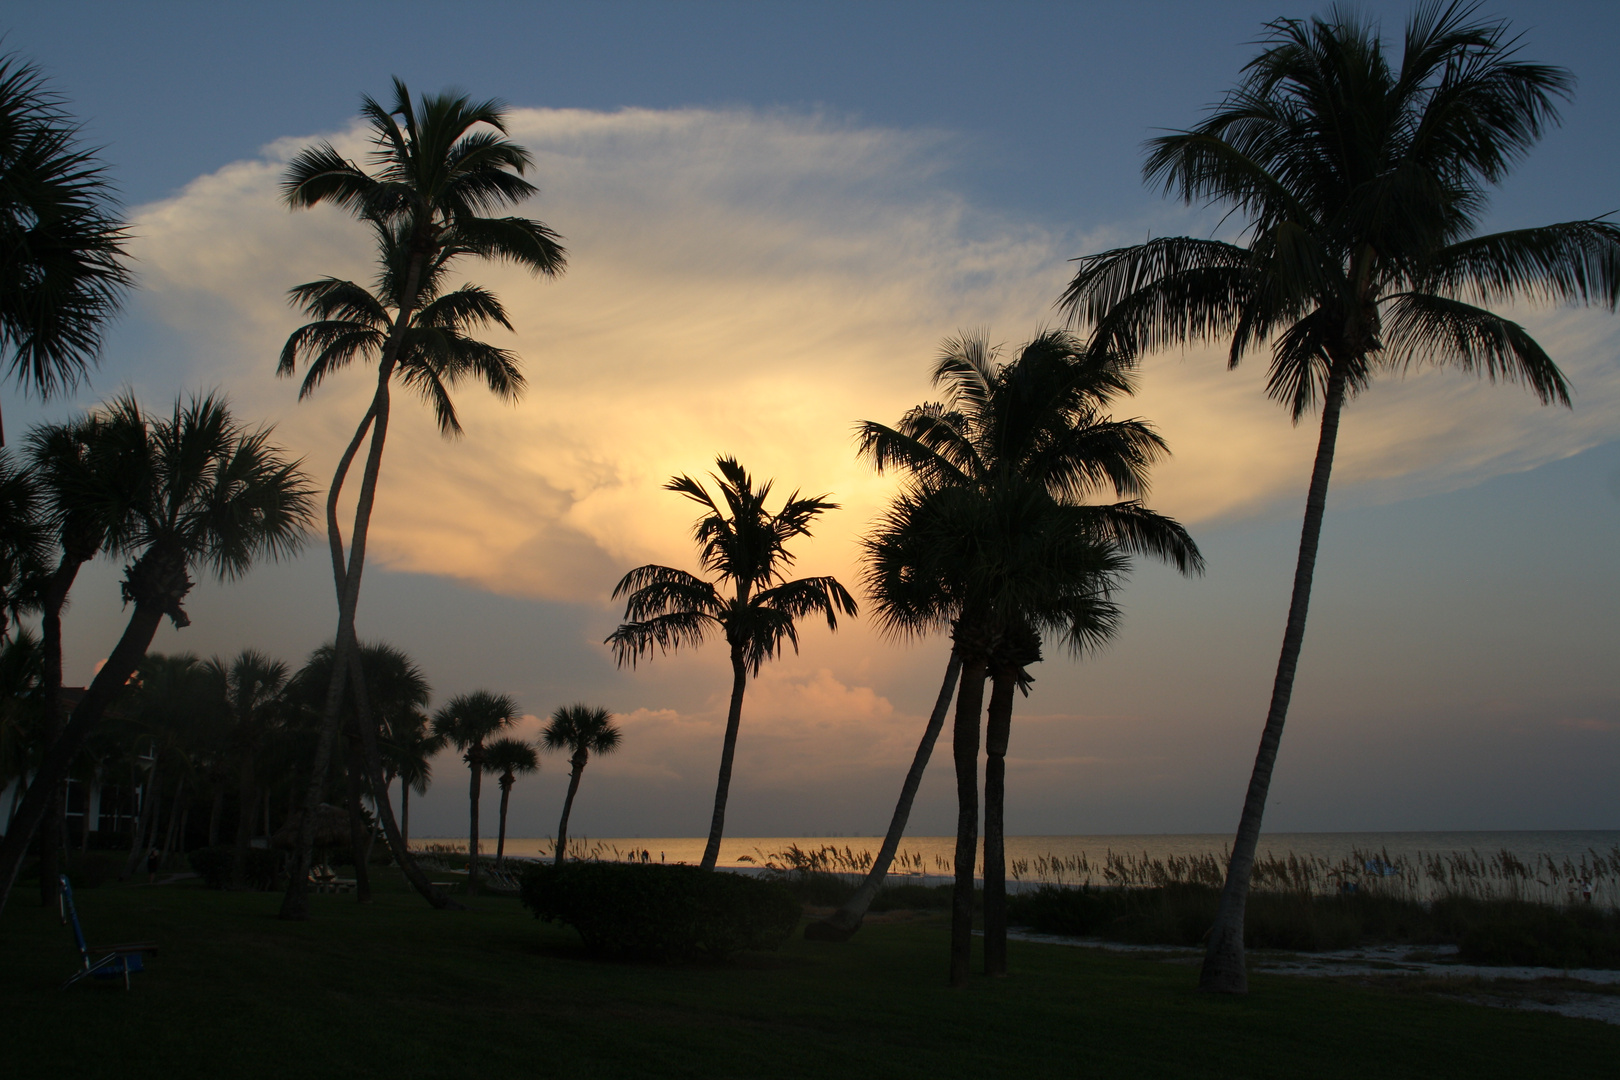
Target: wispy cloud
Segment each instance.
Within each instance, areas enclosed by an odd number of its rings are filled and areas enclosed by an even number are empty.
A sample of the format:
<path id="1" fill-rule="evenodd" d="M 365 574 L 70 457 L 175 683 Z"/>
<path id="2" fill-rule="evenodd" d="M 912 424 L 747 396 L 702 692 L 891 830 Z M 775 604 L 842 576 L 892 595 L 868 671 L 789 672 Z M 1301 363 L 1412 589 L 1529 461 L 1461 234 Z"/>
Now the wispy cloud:
<path id="1" fill-rule="evenodd" d="M 983 327 L 1012 344 L 1050 322 L 1070 257 L 1118 239 L 1071 235 L 969 204 L 945 180 L 945 167 L 961 148 L 949 133 L 884 130 L 794 114 L 686 110 L 518 110 L 511 134 L 533 150 L 542 197 L 526 210 L 560 230 L 572 253 L 566 277 L 539 283 L 507 268 L 467 265 L 467 277 L 493 287 L 508 303 L 533 389 L 517 408 L 462 391 L 466 440 L 446 444 L 415 404 L 397 410 L 372 540 L 377 559 L 397 569 L 442 574 L 504 593 L 600 601 L 625 567 L 648 560 L 686 563 L 690 508 L 658 487 L 673 472 L 704 472 L 718 452 L 732 453 L 785 488 L 832 492 L 843 505 L 805 551 L 805 571 L 849 572 L 853 538 L 878 510 L 890 485 L 852 459 L 850 429 L 857 418 L 890 419 L 929 394 L 924 375 L 939 338 L 960 328 Z M 364 408 L 368 378 L 353 371 L 295 407 L 295 386 L 271 375 L 281 342 L 297 321 L 283 301 L 288 286 L 326 274 L 370 278 L 368 237 L 334 209 L 289 214 L 276 199 L 281 163 L 308 140 L 283 139 L 260 160 L 233 164 L 138 213 L 143 305 L 182 338 L 189 382 L 224 386 L 247 412 L 279 420 L 281 438 L 324 476 Z M 1560 312 L 1526 318 L 1570 373 L 1580 394 L 1575 414 L 1540 408 L 1525 394 L 1447 372 L 1422 372 L 1377 387 L 1348 411 L 1336 479 L 1338 497 L 1384 500 L 1441 490 L 1557 459 L 1620 434 L 1620 329 L 1600 315 Z M 1302 491 L 1315 432 L 1293 426 L 1261 394 L 1262 361 L 1229 375 L 1216 348 L 1148 360 L 1134 411 L 1155 421 L 1176 453 L 1157 478 L 1155 503 L 1191 522 L 1253 514 Z M 347 154 L 366 152 L 358 128 L 334 138 Z"/>

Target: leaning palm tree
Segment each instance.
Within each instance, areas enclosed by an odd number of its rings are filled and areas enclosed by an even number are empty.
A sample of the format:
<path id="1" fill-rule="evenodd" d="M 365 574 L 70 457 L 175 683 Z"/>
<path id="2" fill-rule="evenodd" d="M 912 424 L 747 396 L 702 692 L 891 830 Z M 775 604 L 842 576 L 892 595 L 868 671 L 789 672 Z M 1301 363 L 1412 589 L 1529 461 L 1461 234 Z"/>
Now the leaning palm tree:
<path id="1" fill-rule="evenodd" d="M 496 858 L 496 870 L 504 870 L 504 844 L 510 795 L 518 775 L 534 773 L 541 767 L 535 745 L 513 737 L 504 737 L 491 742 L 484 748 L 483 770 L 497 777 L 501 793 Z"/>
<path id="2" fill-rule="evenodd" d="M 130 280 L 124 247 L 126 236 L 106 173 L 95 153 L 78 145 L 79 126 L 62 110 L 62 102 L 36 66 L 10 54 L 0 57 L 0 352 L 18 384 L 45 397 L 75 386 L 99 356 L 103 325 L 117 311 Z"/>
<path id="3" fill-rule="evenodd" d="M 1482 306 L 1522 299 L 1614 305 L 1620 296 L 1620 227 L 1598 218 L 1477 236 L 1489 191 L 1558 118 L 1557 105 L 1573 84 L 1567 70 L 1517 60 L 1518 42 L 1502 23 L 1472 21 L 1476 4 L 1428 4 L 1409 17 L 1398 64 L 1387 54 L 1377 26 L 1341 8 L 1311 20 L 1279 19 L 1267 25 L 1263 52 L 1247 65 L 1244 79 L 1198 128 L 1153 139 L 1143 175 L 1186 200 L 1226 206 L 1248 222 L 1240 243 L 1174 236 L 1086 257 L 1058 303 L 1096 339 L 1133 353 L 1200 340 L 1230 339 L 1229 365 L 1264 347 L 1272 352 L 1268 392 L 1297 421 L 1319 406 L 1321 417 L 1290 604 L 1272 695 L 1199 985 L 1208 991 L 1246 991 L 1243 925 L 1247 893 L 1269 784 L 1294 684 L 1342 410 L 1378 374 L 1438 364 L 1527 386 L 1544 403 L 1569 403 L 1567 381 L 1549 356 L 1523 327 Z"/>
<path id="4" fill-rule="evenodd" d="M 362 112 L 372 126 L 376 172 L 369 172 L 324 142 L 307 149 L 290 163 L 283 184 L 285 199 L 295 209 L 331 202 L 372 225 L 380 248 L 378 286 L 370 291 L 332 278 L 293 289 L 293 299 L 317 320 L 292 335 L 279 370 L 290 375 L 301 353 L 311 361 L 301 395 L 354 359 L 376 362 L 377 380 L 371 401 L 340 461 L 328 494 L 327 530 L 338 603 L 337 655 L 323 713 L 294 869 L 281 913 L 286 918 L 308 918 L 307 873 L 319 784 L 335 744 L 345 681 L 360 679 L 354 628 L 369 528 L 390 416 L 392 384 L 396 379 L 429 397 L 447 434 L 458 430 L 447 391 L 461 377 L 478 376 L 499 393 L 511 396 L 522 384 L 509 355 L 465 337 L 466 328 L 507 321 L 495 297 L 473 286 L 445 290 L 450 266 L 464 256 L 506 261 L 548 278 L 562 272 L 566 257 L 556 234 L 538 220 L 490 216 L 488 212 L 525 201 L 537 192 L 522 176 L 532 162 L 526 150 L 505 138 L 505 106 L 446 93 L 413 103 L 404 83 L 396 79 L 391 107 L 364 97 Z M 345 477 L 368 432 L 370 436 L 347 554 L 338 522 L 337 502 Z M 418 870 L 406 849 L 385 799 L 378 805 L 389 844 L 413 885 L 436 907 L 449 903 Z M 374 723 L 367 717 L 360 724 L 367 767 L 381 790 L 381 761 Z M 362 714 L 370 712 L 364 686 L 355 694 Z"/>
<path id="5" fill-rule="evenodd" d="M 436 713 L 433 722 L 433 733 L 461 751 L 470 771 L 469 799 L 470 813 L 468 880 L 468 894 L 476 893 L 478 877 L 479 816 L 482 774 L 485 770 L 486 739 L 517 722 L 521 714 L 514 698 L 485 691 L 456 696 Z"/>
<path id="6" fill-rule="evenodd" d="M 966 980 L 978 821 L 977 759 L 984 681 L 994 671 L 999 684 L 987 773 L 985 866 L 989 929 L 998 913 L 1000 792 L 997 783 L 1011 712 L 1011 687 L 1024 681 L 1023 666 L 1039 658 L 1037 627 L 1061 631 L 1081 650 L 1096 645 L 1113 623 L 1107 596 L 1122 553 L 1152 554 L 1188 573 L 1202 568 L 1201 556 L 1183 528 L 1142 505 L 1150 466 L 1167 451 L 1150 425 L 1138 419 L 1116 420 L 1105 410 L 1134 389 L 1130 358 L 1106 349 L 1092 349 L 1069 333 L 1039 333 L 1005 364 L 982 334 L 946 340 L 933 375 L 946 400 L 912 409 L 895 428 L 867 421 L 860 429 L 861 449 L 880 471 L 898 468 L 910 481 L 866 545 L 865 579 L 885 632 L 905 636 L 950 628 L 953 658 L 878 859 L 857 895 L 818 930 L 820 937 L 852 934 L 887 870 L 927 759 L 943 725 L 953 674 L 962 673 L 953 738 L 959 800 L 957 882 L 953 922 L 952 980 Z M 985 940 L 987 969 L 998 973 L 1004 951 L 994 933 Z M 1120 502 L 1093 505 L 1085 500 L 1110 491 Z M 1059 605 L 1048 620 L 1039 603 Z"/>
<path id="7" fill-rule="evenodd" d="M 179 629 L 191 623 L 182 604 L 193 585 L 191 570 L 206 569 L 226 581 L 243 575 L 259 557 L 279 558 L 298 551 L 311 520 L 312 492 L 300 470 L 270 442 L 270 428 L 247 429 L 234 419 L 223 401 L 211 395 L 175 405 L 170 417 L 143 416 L 131 400 L 117 406 L 140 420 L 147 436 L 128 448 L 139 455 L 147 480 L 131 511 L 131 522 L 120 539 L 119 549 L 131 556 L 120 590 L 132 609 L 128 624 L 39 765 L 37 776 L 0 847 L 0 910 L 20 868 L 25 848 L 43 818 L 49 798 L 109 706 L 121 695 L 165 616 Z"/>
<path id="8" fill-rule="evenodd" d="M 718 629 L 729 645 L 733 682 L 711 826 L 701 865 L 712 870 L 718 858 L 744 693 L 749 674 L 756 676 L 765 661 L 779 654 L 784 643 L 798 649 L 797 619 L 823 614 L 830 629 L 837 629 L 837 614 L 856 615 L 857 605 L 846 589 L 831 576 L 786 580 L 785 573 L 794 560 L 785 545 L 798 536 L 808 536 L 815 517 L 838 506 L 822 496 L 801 499 L 795 490 L 774 514 L 764 507 L 773 483 L 768 480 L 756 491 L 753 480 L 734 457 L 717 458 L 720 503 L 700 483 L 682 474 L 664 485 L 706 509 L 693 528 L 703 568 L 717 578 L 717 585 L 679 569 L 650 564 L 629 571 L 615 587 L 612 597 L 627 596 L 625 622 L 606 639 L 621 666 L 660 651 L 699 644 Z"/>
<path id="9" fill-rule="evenodd" d="M 591 753 L 606 754 L 618 748 L 622 734 L 613 723 L 613 716 L 608 710 L 578 703 L 556 709 L 543 733 L 544 747 L 550 750 L 570 750 L 571 773 L 556 839 L 555 863 L 560 865 L 566 857 L 568 823 L 582 774 Z"/>

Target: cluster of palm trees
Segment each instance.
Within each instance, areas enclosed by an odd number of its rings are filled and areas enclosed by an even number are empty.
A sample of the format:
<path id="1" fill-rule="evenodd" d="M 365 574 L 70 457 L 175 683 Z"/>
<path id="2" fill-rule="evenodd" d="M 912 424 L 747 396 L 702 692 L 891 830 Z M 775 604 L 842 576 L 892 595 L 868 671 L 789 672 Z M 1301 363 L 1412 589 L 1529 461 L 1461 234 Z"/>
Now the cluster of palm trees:
<path id="1" fill-rule="evenodd" d="M 1379 373 L 1440 364 L 1528 386 L 1543 403 L 1570 402 L 1565 377 L 1524 328 L 1488 309 L 1518 299 L 1614 306 L 1620 299 L 1620 227 L 1600 218 L 1478 236 L 1489 190 L 1554 122 L 1572 81 L 1565 70 L 1523 61 L 1504 24 L 1477 21 L 1473 3 L 1422 3 L 1393 56 L 1376 25 L 1344 10 L 1267 24 L 1260 53 L 1199 126 L 1152 140 L 1144 177 L 1189 202 L 1220 208 L 1242 227 L 1234 239 L 1167 237 L 1084 257 L 1056 305 L 1069 321 L 1005 355 L 980 334 L 947 340 L 933 372 L 938 399 L 860 430 L 860 454 L 900 482 L 894 500 L 863 541 L 862 580 L 879 627 L 892 636 L 950 633 L 947 672 L 872 874 L 852 902 L 812 932 L 833 938 L 853 933 L 892 857 L 923 770 L 954 701 L 952 745 L 959 809 L 950 968 L 953 984 L 966 981 L 982 791 L 986 972 L 1005 972 L 1004 801 L 1013 704 L 1051 644 L 1081 655 L 1119 627 L 1118 589 L 1134 558 L 1147 555 L 1194 574 L 1203 562 L 1186 530 L 1141 502 L 1165 444 L 1146 421 L 1113 417 L 1145 354 L 1200 341 L 1228 342 L 1232 366 L 1257 349 L 1271 352 L 1268 392 L 1298 421 L 1319 408 L 1321 422 L 1287 624 L 1269 709 L 1202 975 L 1206 990 L 1244 990 L 1243 911 L 1262 815 L 1298 660 L 1342 410 Z M 313 721 L 297 855 L 281 915 L 304 919 L 315 819 L 341 732 L 350 791 L 373 794 L 384 835 L 410 882 L 436 907 L 452 905 L 413 862 L 386 793 L 395 775 L 406 793 L 427 774 L 402 761 L 389 774 L 385 744 L 453 742 L 470 764 L 472 885 L 477 886 L 478 789 L 486 769 L 501 778 L 503 818 L 514 779 L 533 765 L 533 750 L 495 737 L 517 714 L 512 700 L 484 692 L 458 698 L 408 738 L 394 731 L 398 694 L 355 637 L 367 543 L 396 383 L 426 400 L 447 438 L 461 433 L 451 392 L 469 378 L 510 400 L 525 388 L 517 357 L 474 337 L 484 328 L 511 326 L 496 296 L 450 277 L 466 257 L 508 262 L 549 278 L 566 267 L 559 236 L 539 221 L 498 213 L 534 196 L 527 152 L 506 138 L 503 106 L 451 94 L 413 98 L 397 79 L 389 104 L 363 99 L 374 151 L 362 166 L 322 142 L 293 159 L 283 185 L 291 209 L 333 204 L 369 225 L 378 257 L 370 285 L 327 277 L 290 290 L 309 322 L 287 339 L 277 371 L 303 375 L 300 398 L 357 361 L 375 365 L 376 387 L 333 474 L 325 515 L 339 619 L 308 699 Z M 139 666 L 161 616 L 182 624 L 192 568 L 229 576 L 297 547 L 314 495 L 294 464 L 210 397 L 153 417 L 125 397 L 77 423 L 36 431 L 23 458 L 0 457 L 0 609 L 38 615 L 44 753 L 0 851 L 0 903 L 67 770 Z M 724 456 L 709 486 L 678 475 L 666 487 L 696 503 L 700 573 L 651 564 L 628 572 L 612 594 L 626 600 L 625 621 L 606 641 L 622 665 L 722 636 L 734 676 L 704 867 L 717 862 L 747 680 L 798 639 L 797 620 L 856 615 L 856 599 L 833 577 L 791 578 L 791 545 L 837 504 L 795 492 L 770 510 L 770 487 Z M 31 67 L 0 60 L 0 170 L 41 173 L 37 206 L 0 206 L 0 340 L 19 379 L 44 394 L 73 379 L 94 356 L 100 326 L 126 285 L 119 227 L 98 173 Z M 87 692 L 60 724 L 60 615 L 78 568 L 101 552 L 131 558 L 123 587 L 132 622 Z M 582 706 L 554 715 L 546 741 L 573 754 L 557 859 L 585 761 L 615 744 L 607 714 Z M 270 680 L 244 676 L 226 696 L 239 716 L 252 715 Z M 346 541 L 338 501 L 361 448 L 366 450 Z"/>

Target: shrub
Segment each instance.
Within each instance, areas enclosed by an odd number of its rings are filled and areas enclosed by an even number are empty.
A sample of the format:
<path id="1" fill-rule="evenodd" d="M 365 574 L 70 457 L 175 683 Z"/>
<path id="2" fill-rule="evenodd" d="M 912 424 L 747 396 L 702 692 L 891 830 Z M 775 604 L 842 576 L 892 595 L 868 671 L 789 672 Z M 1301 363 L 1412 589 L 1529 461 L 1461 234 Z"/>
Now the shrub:
<path id="1" fill-rule="evenodd" d="M 700 951 L 722 959 L 742 950 L 775 950 L 796 926 L 801 913 L 800 901 L 782 884 L 725 872 L 707 871 L 697 867 L 572 861 L 559 867 L 549 863 L 532 863 L 521 876 L 520 899 L 538 918 L 573 926 L 592 951 L 611 951 L 666 960 L 689 958 Z"/>
<path id="2" fill-rule="evenodd" d="M 229 884 L 234 845 L 217 845 L 192 850 L 187 857 L 193 870 L 201 876 L 208 888 L 225 889 Z M 245 882 L 248 888 L 269 891 L 276 888 L 277 880 L 281 875 L 281 854 L 273 850 L 249 847 L 244 872 Z"/>
<path id="3" fill-rule="evenodd" d="M 1458 941 L 1460 958 L 1477 963 L 1559 967 L 1620 968 L 1620 916 L 1592 908 L 1575 907 L 1562 910 L 1545 905 L 1524 902 L 1500 901 L 1487 903 L 1451 904 L 1447 914 L 1454 924 L 1463 925 Z"/>
<path id="4" fill-rule="evenodd" d="M 929 886 L 912 883 L 886 885 L 879 889 L 868 910 L 875 912 L 902 910 L 947 910 L 951 907 L 953 886 L 949 884 Z M 975 889 L 974 910 L 982 908 L 982 890 Z"/>
<path id="5" fill-rule="evenodd" d="M 767 870 L 762 876 L 767 880 L 782 884 L 803 903 L 819 906 L 837 906 L 843 904 L 856 891 L 857 885 L 841 874 L 821 871 L 777 871 Z"/>

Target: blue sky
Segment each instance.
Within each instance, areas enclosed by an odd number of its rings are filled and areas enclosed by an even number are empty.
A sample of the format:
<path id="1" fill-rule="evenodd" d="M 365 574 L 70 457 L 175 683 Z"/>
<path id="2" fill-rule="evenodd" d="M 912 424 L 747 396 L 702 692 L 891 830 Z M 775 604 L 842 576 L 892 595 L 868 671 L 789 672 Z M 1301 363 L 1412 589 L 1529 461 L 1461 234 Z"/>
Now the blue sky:
<path id="1" fill-rule="evenodd" d="M 887 490 L 850 459 L 848 423 L 890 418 L 928 393 L 923 375 L 937 340 L 967 326 L 1013 344 L 1047 322 L 1069 258 L 1154 233 L 1212 230 L 1213 215 L 1167 202 L 1140 184 L 1140 143 L 1159 129 L 1188 125 L 1233 82 L 1265 19 L 1321 11 L 1318 5 L 1244 4 L 74 4 L 12 6 L 5 45 L 40 62 L 101 147 L 135 219 L 142 281 L 89 389 L 43 408 L 3 390 L 10 430 L 129 386 L 154 403 L 198 387 L 222 387 L 325 477 L 362 391 L 358 380 L 302 407 L 269 372 L 293 317 L 280 300 L 287 286 L 329 272 L 364 274 L 365 239 L 333 212 L 288 215 L 273 204 L 278 162 L 314 136 L 350 139 L 360 93 L 383 96 L 396 73 L 418 91 L 454 85 L 513 104 L 517 137 L 536 149 L 542 197 L 528 210 L 563 232 L 575 256 L 556 286 L 469 269 L 512 304 L 533 390 L 518 410 L 469 401 L 470 437 L 449 445 L 407 422 L 390 448 L 361 628 L 418 655 L 441 696 L 483 686 L 516 694 L 532 714 L 584 698 L 629 716 L 625 753 L 602 762 L 575 814 L 590 835 L 700 832 L 712 792 L 724 658 L 701 652 L 618 673 L 599 642 L 616 621 L 606 591 L 635 562 L 685 562 L 684 509 L 656 484 L 732 450 L 786 486 L 833 490 L 847 508 L 803 554 L 804 567 L 853 575 L 852 540 Z M 1620 825 L 1620 693 L 1612 672 L 1620 633 L 1620 341 L 1612 315 L 1527 312 L 1524 317 L 1577 382 L 1573 413 L 1542 409 L 1520 391 L 1437 372 L 1378 387 L 1348 412 L 1301 674 L 1267 824 L 1279 829 L 1600 828 Z M 1312 439 L 1261 398 L 1257 368 L 1227 375 L 1210 352 L 1150 361 L 1137 407 L 1173 444 L 1155 503 L 1189 522 L 1211 561 L 1197 582 L 1144 566 L 1124 595 L 1127 629 L 1101 658 L 1047 660 L 1015 727 L 1008 828 L 1017 833 L 1224 831 L 1234 825 L 1275 662 Z M 880 832 L 945 659 L 941 642 L 894 646 L 860 628 L 813 634 L 750 695 L 731 814 L 735 834 Z M 1620 11 L 1604 4 L 1487 4 L 1525 35 L 1525 56 L 1572 67 L 1580 82 L 1564 122 L 1515 173 L 1493 202 L 1491 228 L 1564 220 L 1620 208 Z M 195 594 L 192 629 L 160 636 L 158 648 L 224 654 L 253 645 L 297 659 L 331 632 L 330 584 L 315 557 Z M 113 565 L 80 585 L 70 621 L 69 679 L 105 654 L 120 622 Z M 550 832 L 565 768 L 559 763 L 514 795 L 514 832 Z M 444 758 L 417 827 L 453 834 L 459 819 L 459 763 Z M 931 768 L 913 831 L 949 831 L 948 768 Z M 1405 5 L 1365 5 L 1397 31 Z"/>

